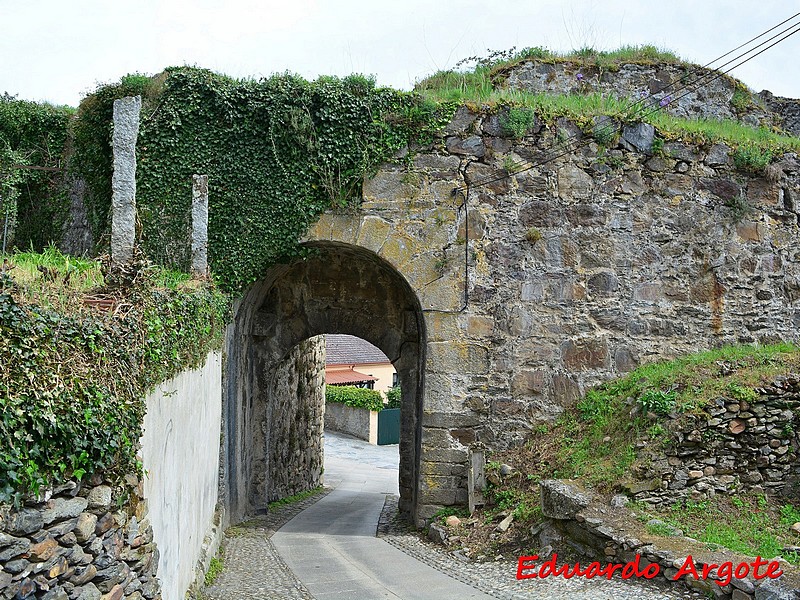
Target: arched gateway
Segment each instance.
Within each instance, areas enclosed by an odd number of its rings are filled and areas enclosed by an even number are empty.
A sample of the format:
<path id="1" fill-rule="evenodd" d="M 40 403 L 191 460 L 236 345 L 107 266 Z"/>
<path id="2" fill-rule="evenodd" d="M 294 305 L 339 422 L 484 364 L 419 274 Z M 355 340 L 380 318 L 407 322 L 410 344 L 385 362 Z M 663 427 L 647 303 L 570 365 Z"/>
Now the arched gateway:
<path id="1" fill-rule="evenodd" d="M 419 301 L 409 284 L 392 265 L 372 251 L 350 244 L 317 241 L 308 243 L 310 257 L 274 267 L 265 278 L 251 287 L 238 305 L 228 342 L 227 403 L 225 410 L 225 475 L 223 483 L 232 523 L 264 508 L 269 500 L 270 482 L 263 479 L 284 465 L 269 466 L 271 422 L 285 417 L 274 413 L 294 409 L 278 398 L 277 389 L 286 384 L 303 388 L 303 383 L 275 381 L 286 377 L 282 366 L 290 353 L 308 338 L 326 333 L 347 333 L 363 338 L 380 348 L 391 360 L 399 375 L 403 391 L 401 416 L 400 475 L 401 511 L 410 516 L 416 512 L 419 474 L 425 352 L 425 326 Z M 295 432 L 285 443 L 298 445 L 292 452 L 319 452 L 318 440 L 306 439 L 319 434 L 314 415 L 297 415 L 297 427 L 307 430 Z"/>

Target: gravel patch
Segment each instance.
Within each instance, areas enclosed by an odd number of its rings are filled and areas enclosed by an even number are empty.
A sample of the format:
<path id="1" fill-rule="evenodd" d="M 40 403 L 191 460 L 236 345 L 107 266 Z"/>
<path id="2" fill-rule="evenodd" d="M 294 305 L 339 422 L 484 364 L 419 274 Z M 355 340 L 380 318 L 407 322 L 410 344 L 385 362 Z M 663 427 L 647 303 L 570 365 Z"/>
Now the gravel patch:
<path id="1" fill-rule="evenodd" d="M 299 502 L 279 507 L 266 514 L 229 528 L 225 533 L 223 544 L 224 551 L 223 558 L 224 569 L 212 585 L 204 588 L 196 600 L 315 600 L 280 557 L 270 539 L 278 529 L 301 511 L 310 506 L 329 493 L 330 489 L 325 490 Z"/>

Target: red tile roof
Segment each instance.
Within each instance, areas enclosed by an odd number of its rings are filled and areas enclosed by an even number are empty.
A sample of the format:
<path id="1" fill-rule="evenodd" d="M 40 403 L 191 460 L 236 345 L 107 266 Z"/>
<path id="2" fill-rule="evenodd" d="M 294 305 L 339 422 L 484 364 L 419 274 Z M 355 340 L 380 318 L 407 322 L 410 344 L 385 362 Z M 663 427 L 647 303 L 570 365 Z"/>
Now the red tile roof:
<path id="1" fill-rule="evenodd" d="M 353 364 L 375 364 L 390 363 L 389 359 L 382 351 L 372 344 L 360 338 L 351 335 L 341 334 L 326 334 L 326 365 Z"/>
<path id="2" fill-rule="evenodd" d="M 348 371 L 338 371 L 330 372 L 326 371 L 325 376 L 325 383 L 329 385 L 334 384 L 349 384 L 373 381 L 377 381 L 378 378 L 352 370 Z"/>

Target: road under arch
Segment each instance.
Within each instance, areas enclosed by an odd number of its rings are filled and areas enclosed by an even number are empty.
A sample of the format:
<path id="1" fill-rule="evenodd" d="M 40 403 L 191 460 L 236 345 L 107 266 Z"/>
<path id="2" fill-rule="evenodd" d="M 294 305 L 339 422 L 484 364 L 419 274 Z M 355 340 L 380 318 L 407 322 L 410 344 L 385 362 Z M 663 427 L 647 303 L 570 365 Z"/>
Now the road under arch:
<path id="1" fill-rule="evenodd" d="M 235 314 L 227 339 L 226 390 L 221 497 L 227 508 L 227 522 L 234 523 L 265 509 L 276 469 L 293 469 L 292 464 L 270 464 L 270 446 L 289 444 L 282 455 L 309 459 L 308 453 L 321 452 L 320 442 L 309 438 L 320 435 L 317 416 L 306 411 L 292 412 L 296 408 L 277 393 L 291 385 L 291 395 L 299 399 L 308 391 L 302 379 L 286 380 L 287 363 L 314 358 L 308 339 L 326 333 L 346 333 L 365 339 L 381 349 L 395 365 L 402 387 L 399 487 L 401 514 L 414 517 L 418 501 L 425 353 L 425 326 L 418 298 L 403 276 L 378 255 L 361 247 L 335 242 L 310 242 L 310 257 L 273 267 L 265 278 L 252 286 L 234 308 Z M 274 423 L 287 422 L 290 429 L 275 429 Z M 298 477 L 310 475 L 298 472 Z"/>

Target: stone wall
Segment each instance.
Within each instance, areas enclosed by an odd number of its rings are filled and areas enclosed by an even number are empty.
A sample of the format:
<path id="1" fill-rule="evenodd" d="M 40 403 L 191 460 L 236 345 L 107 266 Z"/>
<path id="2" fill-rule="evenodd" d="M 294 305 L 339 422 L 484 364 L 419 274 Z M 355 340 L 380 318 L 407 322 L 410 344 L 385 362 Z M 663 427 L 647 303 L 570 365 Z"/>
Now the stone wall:
<path id="1" fill-rule="evenodd" d="M 315 337 L 299 343 L 276 368 L 270 382 L 269 397 L 269 409 L 263 426 L 268 447 L 267 477 L 263 483 L 266 487 L 264 494 L 268 501 L 278 500 L 321 485 L 324 455 L 322 442 L 324 405 L 324 370 L 325 364 L 324 337 Z"/>
<path id="2" fill-rule="evenodd" d="M 495 450 L 524 442 L 537 423 L 554 418 L 595 383 L 627 373 L 641 363 L 732 343 L 761 343 L 800 339 L 800 235 L 798 228 L 800 169 L 796 155 L 786 154 L 761 175 L 736 170 L 731 148 L 721 143 L 699 146 L 668 140 L 654 153 L 655 130 L 647 124 L 627 125 L 615 147 L 602 148 L 566 119 L 548 127 L 536 123 L 522 140 L 503 136 L 502 113 L 477 113 L 461 107 L 441 138 L 429 148 L 418 149 L 407 165 L 387 165 L 364 184 L 364 201 L 359 211 L 325 214 L 308 234 L 308 240 L 367 248 L 401 274 L 418 296 L 427 332 L 422 419 L 418 517 L 428 517 L 438 506 L 466 502 L 467 447 L 477 439 Z M 585 143 L 570 155 L 560 151 L 558 132 L 566 130 Z M 535 166 L 510 176 L 505 169 L 510 163 Z"/>
<path id="3" fill-rule="evenodd" d="M 606 69 L 569 62 L 526 61 L 507 70 L 505 84 L 511 89 L 560 95 L 600 93 L 639 103 L 632 109 L 642 115 L 658 108 L 662 98 L 670 102 L 662 109 L 676 116 L 688 118 L 727 119 L 740 120 L 749 125 L 780 125 L 783 120 L 780 113 L 774 113 L 761 96 L 753 94 L 740 84 L 739 93 L 744 95 L 744 102 L 737 99 L 738 109 L 733 102 L 737 85 L 734 79 L 698 66 L 669 64 L 626 64 L 614 69 Z"/>
<path id="4" fill-rule="evenodd" d="M 373 444 L 377 444 L 377 412 L 362 408 L 355 408 L 339 403 L 332 402 L 326 404 L 325 417 L 325 430 L 343 433 L 363 440 Z"/>
<path id="5" fill-rule="evenodd" d="M 611 506 L 601 504 L 573 482 L 564 480 L 545 480 L 540 483 L 542 495 L 542 511 L 547 520 L 531 529 L 542 549 L 535 562 L 537 569 L 551 557 L 551 553 L 556 549 L 558 566 L 562 565 L 571 558 L 581 558 L 581 569 L 586 569 L 590 561 L 598 561 L 601 566 L 637 562 L 639 570 L 643 571 L 650 564 L 658 565 L 658 573 L 651 581 L 692 597 L 706 596 L 722 600 L 764 600 L 768 599 L 793 600 L 800 598 L 800 570 L 783 560 L 779 560 L 779 568 L 784 574 L 778 578 L 764 578 L 768 568 L 762 564 L 759 570 L 759 580 L 754 577 L 752 568 L 742 577 L 724 577 L 715 568 L 727 562 L 736 566 L 742 563 L 753 563 L 753 558 L 731 552 L 714 550 L 714 546 L 686 537 L 676 530 L 675 535 L 665 538 L 649 534 L 622 502 L 613 501 Z M 694 578 L 690 573 L 692 566 L 698 574 L 702 574 L 704 565 L 710 565 L 707 577 Z M 764 557 L 764 561 L 770 561 L 772 557 Z"/>
<path id="6" fill-rule="evenodd" d="M 128 489 L 113 488 L 104 482 L 102 476 L 96 474 L 83 483 L 71 482 L 44 493 L 42 497 L 26 499 L 21 507 L 0 506 L 0 598 L 11 599 L 65 600 L 79 598 L 83 600 L 152 600 L 161 598 L 157 576 L 158 554 L 147 512 L 147 503 L 143 501 L 143 484 L 134 477 L 127 478 Z M 125 510 L 118 509 L 119 501 L 128 506 Z"/>
<path id="7" fill-rule="evenodd" d="M 21 507 L 0 506 L 0 598 L 68 600 L 182 600 L 191 583 L 206 571 L 208 559 L 216 553 L 221 533 L 220 520 L 215 513 L 217 501 L 221 399 L 221 354 L 212 352 L 201 369 L 184 372 L 157 387 L 146 399 L 146 413 L 140 453 L 145 476 L 143 481 L 128 475 L 125 489 L 111 487 L 98 473 L 83 483 L 71 482 L 24 501 Z"/>
<path id="8" fill-rule="evenodd" d="M 797 99 L 781 97 L 777 97 L 765 90 L 758 95 L 772 113 L 778 116 L 779 120 L 779 126 L 788 133 L 795 136 L 800 136 L 800 103 Z"/>
<path id="9" fill-rule="evenodd" d="M 800 430 L 800 380 L 796 375 L 777 379 L 770 385 L 759 389 L 760 396 L 750 401 L 719 397 L 714 404 L 699 415 L 689 415 L 666 422 L 667 435 L 674 440 L 667 449 L 642 447 L 643 466 L 634 473 L 641 478 L 628 486 L 635 498 L 653 504 L 669 504 L 686 498 L 696 501 L 704 500 L 720 493 L 732 493 L 748 490 L 764 493 L 788 495 L 794 499 L 800 498 L 800 472 L 798 434 Z"/>
<path id="10" fill-rule="evenodd" d="M 222 531 L 217 527 L 217 510 L 221 416 L 222 358 L 220 352 L 211 352 L 202 368 L 182 372 L 172 379 L 159 385 L 146 399 L 146 412 L 140 454 L 146 476 L 144 480 L 144 494 L 148 504 L 154 537 L 159 549 L 159 566 L 164 600 L 182 600 L 188 587 L 204 573 L 208 562 L 216 552 Z"/>

